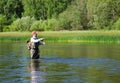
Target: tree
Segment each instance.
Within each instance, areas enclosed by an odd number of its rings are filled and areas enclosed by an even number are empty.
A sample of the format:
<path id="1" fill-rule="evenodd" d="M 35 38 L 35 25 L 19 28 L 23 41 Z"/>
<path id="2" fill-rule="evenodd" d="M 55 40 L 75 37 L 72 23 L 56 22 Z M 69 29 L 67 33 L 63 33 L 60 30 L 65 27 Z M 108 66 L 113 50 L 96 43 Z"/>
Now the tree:
<path id="1" fill-rule="evenodd" d="M 49 19 L 53 17 L 55 17 L 62 12 L 67 8 L 68 3 L 69 3 L 73 0 L 69 0 L 69 2 L 66 0 L 22 0 L 22 1 L 24 5 L 24 10 L 25 10 L 23 14 L 25 16 L 34 16 L 37 20 L 41 19 L 44 20 Z"/>
<path id="2" fill-rule="evenodd" d="M 23 7 L 21 0 L 1 0 L 0 3 L 0 14 L 2 14 L 6 16 L 7 20 L 6 19 L 5 25 L 7 25 L 11 24 L 11 21 L 12 23 L 15 19 L 20 18 L 22 17 Z"/>
<path id="3" fill-rule="evenodd" d="M 119 9 L 120 4 L 120 0 L 88 0 L 87 4 L 88 18 L 89 22 L 88 25 L 92 27 L 92 29 L 112 29 L 111 25 L 112 26 L 113 25 L 115 21 L 117 21 L 120 15 L 120 7 Z"/>
<path id="4" fill-rule="evenodd" d="M 37 30 L 70 30 L 81 30 L 98 29 L 96 30 L 105 29 L 109 30 L 112 29 L 116 29 L 115 26 L 118 25 L 120 16 L 120 0 L 1 0 L 0 3 L 0 14 L 3 19 L 1 22 L 1 26 L 0 30 L 2 31 L 8 29 L 8 27 L 11 23 L 12 27 L 14 25 L 12 24 L 17 25 L 17 23 L 21 22 L 21 20 L 24 22 L 23 20 L 26 20 L 27 17 L 31 18 L 34 17 L 36 21 L 35 21 L 34 25 L 28 25 L 29 28 L 26 29 L 27 25 L 28 24 L 23 25 L 26 26 L 26 27 L 18 29 L 16 25 L 16 30 L 32 30 L 36 29 Z M 39 28 L 36 27 L 36 25 L 39 25 Z M 7 28 L 4 27 L 8 26 L 7 27 Z M 28 18 L 27 21 L 28 23 Z M 114 28 L 113 26 L 114 24 Z M 12 29 L 11 27 L 10 29 Z M 19 20 L 16 20 L 17 19 Z"/>
<path id="5" fill-rule="evenodd" d="M 6 16 L 1 14 L 0 15 L 0 32 L 3 31 L 3 28 L 6 21 Z"/>
<path id="6" fill-rule="evenodd" d="M 5 7 L 4 5 L 4 10 L 3 14 L 6 15 L 7 21 L 8 19 L 8 24 L 15 20 L 15 19 L 20 18 L 22 17 L 23 7 L 21 0 L 7 0 Z"/>
<path id="7" fill-rule="evenodd" d="M 0 0 L 0 14 L 4 14 L 4 6 L 6 5 L 7 1 L 8 0 Z"/>

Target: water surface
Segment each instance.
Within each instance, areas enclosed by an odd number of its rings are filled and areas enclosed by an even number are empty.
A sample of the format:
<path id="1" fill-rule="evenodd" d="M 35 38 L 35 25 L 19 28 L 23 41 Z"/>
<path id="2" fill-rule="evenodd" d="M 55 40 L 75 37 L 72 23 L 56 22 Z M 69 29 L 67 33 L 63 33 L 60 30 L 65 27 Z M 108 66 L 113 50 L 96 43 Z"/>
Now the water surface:
<path id="1" fill-rule="evenodd" d="M 41 48 L 40 52 L 41 58 L 38 60 L 31 60 L 30 57 L 29 52 L 26 48 L 25 43 L 11 43 L 13 42 L 6 43 L 0 42 L 0 83 L 120 83 L 120 45 L 118 44 L 89 44 L 61 43 L 53 44 L 55 43 L 48 43 L 44 46 L 39 47 Z"/>

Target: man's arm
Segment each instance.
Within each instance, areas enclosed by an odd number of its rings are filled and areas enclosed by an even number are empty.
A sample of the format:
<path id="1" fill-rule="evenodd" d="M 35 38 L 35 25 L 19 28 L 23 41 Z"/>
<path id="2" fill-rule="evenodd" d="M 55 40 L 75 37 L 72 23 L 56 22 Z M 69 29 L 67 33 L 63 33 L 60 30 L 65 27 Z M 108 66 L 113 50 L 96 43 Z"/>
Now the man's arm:
<path id="1" fill-rule="evenodd" d="M 45 42 L 41 41 L 40 40 L 39 45 L 45 45 Z"/>

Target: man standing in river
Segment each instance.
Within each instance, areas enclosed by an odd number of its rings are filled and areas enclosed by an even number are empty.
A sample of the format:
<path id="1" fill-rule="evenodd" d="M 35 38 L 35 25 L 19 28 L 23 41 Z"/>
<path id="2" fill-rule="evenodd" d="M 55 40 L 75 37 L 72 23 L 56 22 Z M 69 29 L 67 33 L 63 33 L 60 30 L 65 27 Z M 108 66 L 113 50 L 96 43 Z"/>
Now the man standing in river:
<path id="1" fill-rule="evenodd" d="M 42 41 L 45 39 L 43 38 L 38 38 L 37 36 L 37 32 L 33 31 L 32 34 L 32 38 L 31 36 L 30 42 L 27 43 L 28 46 L 27 46 L 30 51 L 31 59 L 39 59 L 39 45 L 44 45 L 46 43 Z"/>

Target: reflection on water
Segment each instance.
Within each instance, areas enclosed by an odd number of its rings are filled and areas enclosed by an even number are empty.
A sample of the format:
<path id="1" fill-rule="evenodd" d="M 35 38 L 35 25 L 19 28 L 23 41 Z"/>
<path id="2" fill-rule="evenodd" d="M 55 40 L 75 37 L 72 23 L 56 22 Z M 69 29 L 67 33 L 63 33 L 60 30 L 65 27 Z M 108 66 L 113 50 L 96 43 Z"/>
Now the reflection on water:
<path id="1" fill-rule="evenodd" d="M 31 78 L 31 83 L 45 83 L 46 79 L 45 81 L 45 71 L 41 71 L 39 66 L 41 65 L 39 65 L 40 61 L 36 59 L 32 59 L 34 60 L 31 60 L 30 64 L 30 68 Z"/>
<path id="2" fill-rule="evenodd" d="M 40 46 L 41 52 L 41 59 L 37 60 L 31 60 L 30 57 L 29 52 L 26 48 L 24 43 L 10 43 L 12 42 L 6 43 L 2 43 L 2 45 L 0 41 L 0 83 L 120 83 L 120 45 L 118 44 L 70 44 L 47 44 L 44 46 Z"/>

